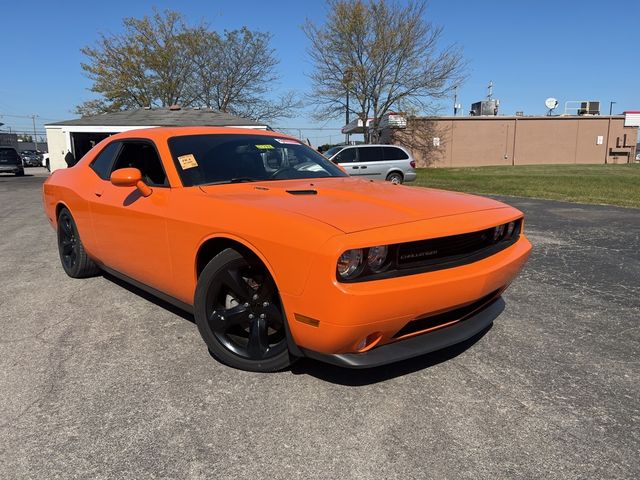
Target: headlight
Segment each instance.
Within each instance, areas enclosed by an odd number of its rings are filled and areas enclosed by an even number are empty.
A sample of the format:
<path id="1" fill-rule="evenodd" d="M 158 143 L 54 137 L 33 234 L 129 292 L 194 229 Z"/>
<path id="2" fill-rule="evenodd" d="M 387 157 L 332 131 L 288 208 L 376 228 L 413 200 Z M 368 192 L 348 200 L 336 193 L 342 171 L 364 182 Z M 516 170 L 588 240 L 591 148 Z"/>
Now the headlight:
<path id="1" fill-rule="evenodd" d="M 388 253 L 388 246 L 375 246 L 368 249 L 367 263 L 368 266 L 373 272 L 378 273 L 385 265 Z"/>
<path id="2" fill-rule="evenodd" d="M 338 259 L 337 270 L 341 278 L 346 279 L 352 278 L 359 273 L 363 258 L 363 249 L 353 249 L 344 252 Z"/>

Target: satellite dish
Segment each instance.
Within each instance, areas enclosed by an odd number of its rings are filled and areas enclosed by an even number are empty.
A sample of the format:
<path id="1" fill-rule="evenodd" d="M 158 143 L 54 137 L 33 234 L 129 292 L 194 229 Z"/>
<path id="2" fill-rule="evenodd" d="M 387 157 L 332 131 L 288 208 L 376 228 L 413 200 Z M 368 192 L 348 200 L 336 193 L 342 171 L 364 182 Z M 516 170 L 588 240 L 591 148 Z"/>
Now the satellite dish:
<path id="1" fill-rule="evenodd" d="M 552 97 L 545 99 L 545 106 L 550 110 L 551 110 L 555 109 L 558 105 L 558 100 Z"/>

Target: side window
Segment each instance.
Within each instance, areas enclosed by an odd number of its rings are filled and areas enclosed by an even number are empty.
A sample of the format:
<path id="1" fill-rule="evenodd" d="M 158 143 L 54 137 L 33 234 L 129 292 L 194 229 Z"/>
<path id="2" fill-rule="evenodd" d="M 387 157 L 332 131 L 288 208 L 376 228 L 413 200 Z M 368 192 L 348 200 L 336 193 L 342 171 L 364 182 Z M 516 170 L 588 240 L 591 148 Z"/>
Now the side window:
<path id="1" fill-rule="evenodd" d="M 382 147 L 360 147 L 359 150 L 359 162 L 374 162 L 383 160 L 382 151 Z"/>
<path id="2" fill-rule="evenodd" d="M 115 162 L 112 171 L 122 168 L 136 168 L 140 170 L 144 182 L 151 186 L 168 186 L 166 175 L 160 159 L 153 145 L 147 142 L 137 141 L 125 141 Z"/>
<path id="3" fill-rule="evenodd" d="M 399 148 L 395 147 L 383 147 L 383 154 L 385 160 L 404 160 L 409 158 L 406 152 Z"/>
<path id="4" fill-rule="evenodd" d="M 114 158 L 120 146 L 120 142 L 115 141 L 107 145 L 95 158 L 90 165 L 97 175 L 104 180 L 109 180 L 110 177 L 111 167 Z"/>
<path id="5" fill-rule="evenodd" d="M 339 153 L 336 158 L 339 164 L 340 163 L 348 163 L 355 162 L 357 161 L 356 154 L 356 148 L 348 148 L 339 152 Z"/>

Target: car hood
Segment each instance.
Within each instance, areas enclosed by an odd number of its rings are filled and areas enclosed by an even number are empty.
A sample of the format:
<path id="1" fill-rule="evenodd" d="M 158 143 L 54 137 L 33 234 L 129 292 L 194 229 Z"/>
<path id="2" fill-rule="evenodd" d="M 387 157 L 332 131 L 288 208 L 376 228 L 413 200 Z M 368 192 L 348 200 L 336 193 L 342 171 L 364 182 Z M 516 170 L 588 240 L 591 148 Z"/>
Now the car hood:
<path id="1" fill-rule="evenodd" d="M 349 177 L 339 178 L 275 181 L 203 186 L 199 187 L 207 195 L 268 210 L 283 210 L 315 219 L 347 233 L 417 221 L 499 208 L 507 208 L 506 205 L 491 199 L 462 193 L 392 184 L 388 182 L 366 180 Z"/>

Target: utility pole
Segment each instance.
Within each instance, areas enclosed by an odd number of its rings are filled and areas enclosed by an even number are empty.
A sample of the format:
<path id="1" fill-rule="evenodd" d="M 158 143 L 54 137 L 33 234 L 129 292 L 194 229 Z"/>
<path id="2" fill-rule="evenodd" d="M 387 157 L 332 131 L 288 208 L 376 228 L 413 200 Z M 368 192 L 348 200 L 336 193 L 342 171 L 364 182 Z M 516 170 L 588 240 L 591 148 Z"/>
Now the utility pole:
<path id="1" fill-rule="evenodd" d="M 457 116 L 457 112 L 458 108 L 457 106 L 458 94 L 458 88 L 456 85 L 454 88 L 454 96 L 453 115 L 456 116 Z"/>
<path id="2" fill-rule="evenodd" d="M 35 119 L 37 115 L 36 116 L 35 114 L 31 116 L 33 124 L 33 135 L 34 133 L 33 139 L 36 151 L 38 150 L 38 146 L 36 134 L 36 130 Z"/>
<path id="3" fill-rule="evenodd" d="M 353 75 L 351 68 L 347 68 L 344 74 L 343 80 L 346 90 L 346 100 L 345 119 L 346 121 L 345 126 L 349 125 L 350 119 L 350 110 L 349 101 L 350 85 L 352 81 Z M 348 145 L 350 141 L 350 134 L 346 132 L 345 137 L 345 143 Z"/>

